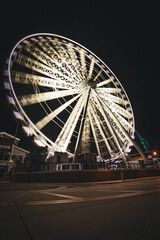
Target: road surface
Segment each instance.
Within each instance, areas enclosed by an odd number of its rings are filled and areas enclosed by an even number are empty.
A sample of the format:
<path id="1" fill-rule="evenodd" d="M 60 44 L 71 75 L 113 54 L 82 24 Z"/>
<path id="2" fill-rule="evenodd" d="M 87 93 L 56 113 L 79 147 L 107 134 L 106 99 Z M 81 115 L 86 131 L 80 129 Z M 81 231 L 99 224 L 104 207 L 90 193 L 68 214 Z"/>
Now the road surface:
<path id="1" fill-rule="evenodd" d="M 115 240 L 120 239 L 139 240 L 160 239 L 160 177 L 155 177 L 138 180 L 112 183 L 113 182 L 93 183 L 64 184 L 44 183 L 13 183 L 0 181 L 0 240 L 20 239 L 29 240 L 73 240 Z"/>

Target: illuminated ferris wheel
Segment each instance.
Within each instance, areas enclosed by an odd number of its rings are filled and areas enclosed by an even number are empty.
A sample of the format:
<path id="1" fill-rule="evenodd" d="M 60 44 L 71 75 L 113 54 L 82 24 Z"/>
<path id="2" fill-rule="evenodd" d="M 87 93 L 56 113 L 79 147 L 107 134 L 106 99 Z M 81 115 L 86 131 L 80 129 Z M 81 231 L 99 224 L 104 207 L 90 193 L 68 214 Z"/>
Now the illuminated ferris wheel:
<path id="1" fill-rule="evenodd" d="M 97 150 L 97 154 L 103 158 L 118 156 L 124 157 L 126 153 L 130 152 L 134 142 L 135 125 L 133 111 L 128 97 L 124 89 L 118 79 L 103 61 L 90 51 L 81 45 L 67 38 L 53 34 L 40 33 L 28 36 L 17 43 L 13 49 L 7 62 L 5 85 L 9 92 L 8 98 L 10 103 L 14 105 L 14 115 L 22 121 L 22 128 L 28 136 L 33 136 L 36 143 L 40 146 L 47 147 L 53 151 L 76 153 L 91 152 L 93 148 Z"/>

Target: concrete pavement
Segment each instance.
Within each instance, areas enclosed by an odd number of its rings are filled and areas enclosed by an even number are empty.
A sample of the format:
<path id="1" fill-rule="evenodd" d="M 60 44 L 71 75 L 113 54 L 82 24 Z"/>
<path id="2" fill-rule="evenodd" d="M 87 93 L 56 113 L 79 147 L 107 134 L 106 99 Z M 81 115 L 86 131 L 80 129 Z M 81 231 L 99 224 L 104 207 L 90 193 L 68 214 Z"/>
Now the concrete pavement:
<path id="1" fill-rule="evenodd" d="M 0 182 L 0 239 L 4 240 L 13 239 L 33 239 L 37 240 L 46 239 L 48 240 L 53 239 L 82 239 L 103 239 L 137 239 L 160 239 L 160 222 L 159 218 L 160 214 L 160 177 L 155 177 L 132 181 L 127 181 L 123 183 L 119 181 L 113 184 L 106 182 L 71 184 L 46 184 L 48 183 L 35 184 L 28 183 L 23 184 L 7 182 Z"/>

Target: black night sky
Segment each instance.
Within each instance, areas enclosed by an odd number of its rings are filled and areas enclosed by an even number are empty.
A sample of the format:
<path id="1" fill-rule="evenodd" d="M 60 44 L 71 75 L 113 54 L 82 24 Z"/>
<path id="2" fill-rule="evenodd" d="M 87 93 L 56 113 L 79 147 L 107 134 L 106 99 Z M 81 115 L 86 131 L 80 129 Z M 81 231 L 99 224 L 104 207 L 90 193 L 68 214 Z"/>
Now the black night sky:
<path id="1" fill-rule="evenodd" d="M 0 68 L 0 77 L 1 81 L 0 90 L 0 131 L 5 131 L 14 135 L 16 127 L 16 122 L 12 115 L 12 110 L 7 102 L 6 95 L 3 88 L 3 72 L 5 62 L 15 44 L 22 38 L 30 34 L 43 32 L 44 33 L 55 33 L 69 38 L 81 44 L 93 52 L 105 62 L 116 75 L 126 91 L 132 105 L 135 117 L 136 128 L 140 135 L 148 141 L 151 149 L 160 148 L 159 103 L 160 92 L 159 55 L 159 27 L 160 19 L 158 10 L 160 4 L 154 5 L 154 1 L 143 2 L 144 4 L 136 4 L 135 1 L 128 1 L 128 5 L 117 4 L 115 2 L 111 5 L 104 1 L 88 1 L 91 3 L 77 1 L 73 1 L 43 2 L 38 5 L 29 5 L 26 0 L 23 5 L 16 5 L 14 1 L 13 7 L 8 3 L 3 4 L 4 13 L 0 16 L 1 28 L 1 45 Z M 32 149 L 33 143 L 23 133 L 19 127 L 18 132 L 18 136 L 21 140 L 19 146 L 23 147 L 28 150 Z"/>

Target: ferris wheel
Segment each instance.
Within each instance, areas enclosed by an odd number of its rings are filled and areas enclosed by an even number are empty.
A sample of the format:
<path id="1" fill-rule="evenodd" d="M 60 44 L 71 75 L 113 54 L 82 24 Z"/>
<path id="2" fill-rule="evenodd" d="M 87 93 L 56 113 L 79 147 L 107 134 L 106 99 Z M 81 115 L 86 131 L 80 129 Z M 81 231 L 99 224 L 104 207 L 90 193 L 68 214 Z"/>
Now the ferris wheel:
<path id="1" fill-rule="evenodd" d="M 124 157 L 126 153 L 130 152 L 134 142 L 135 127 L 134 116 L 130 101 L 122 85 L 114 74 L 105 63 L 89 50 L 76 42 L 64 37 L 53 34 L 40 33 L 27 36 L 18 42 L 13 49 L 7 62 L 7 68 L 5 72 L 5 86 L 8 90 L 8 97 L 9 101 L 13 106 L 15 117 L 22 120 L 22 128 L 28 136 L 33 136 L 35 143 L 42 147 L 46 147 L 55 151 L 73 153 L 82 152 L 92 152 L 95 148 L 98 155 L 104 159 L 110 157 L 120 156 Z"/>

